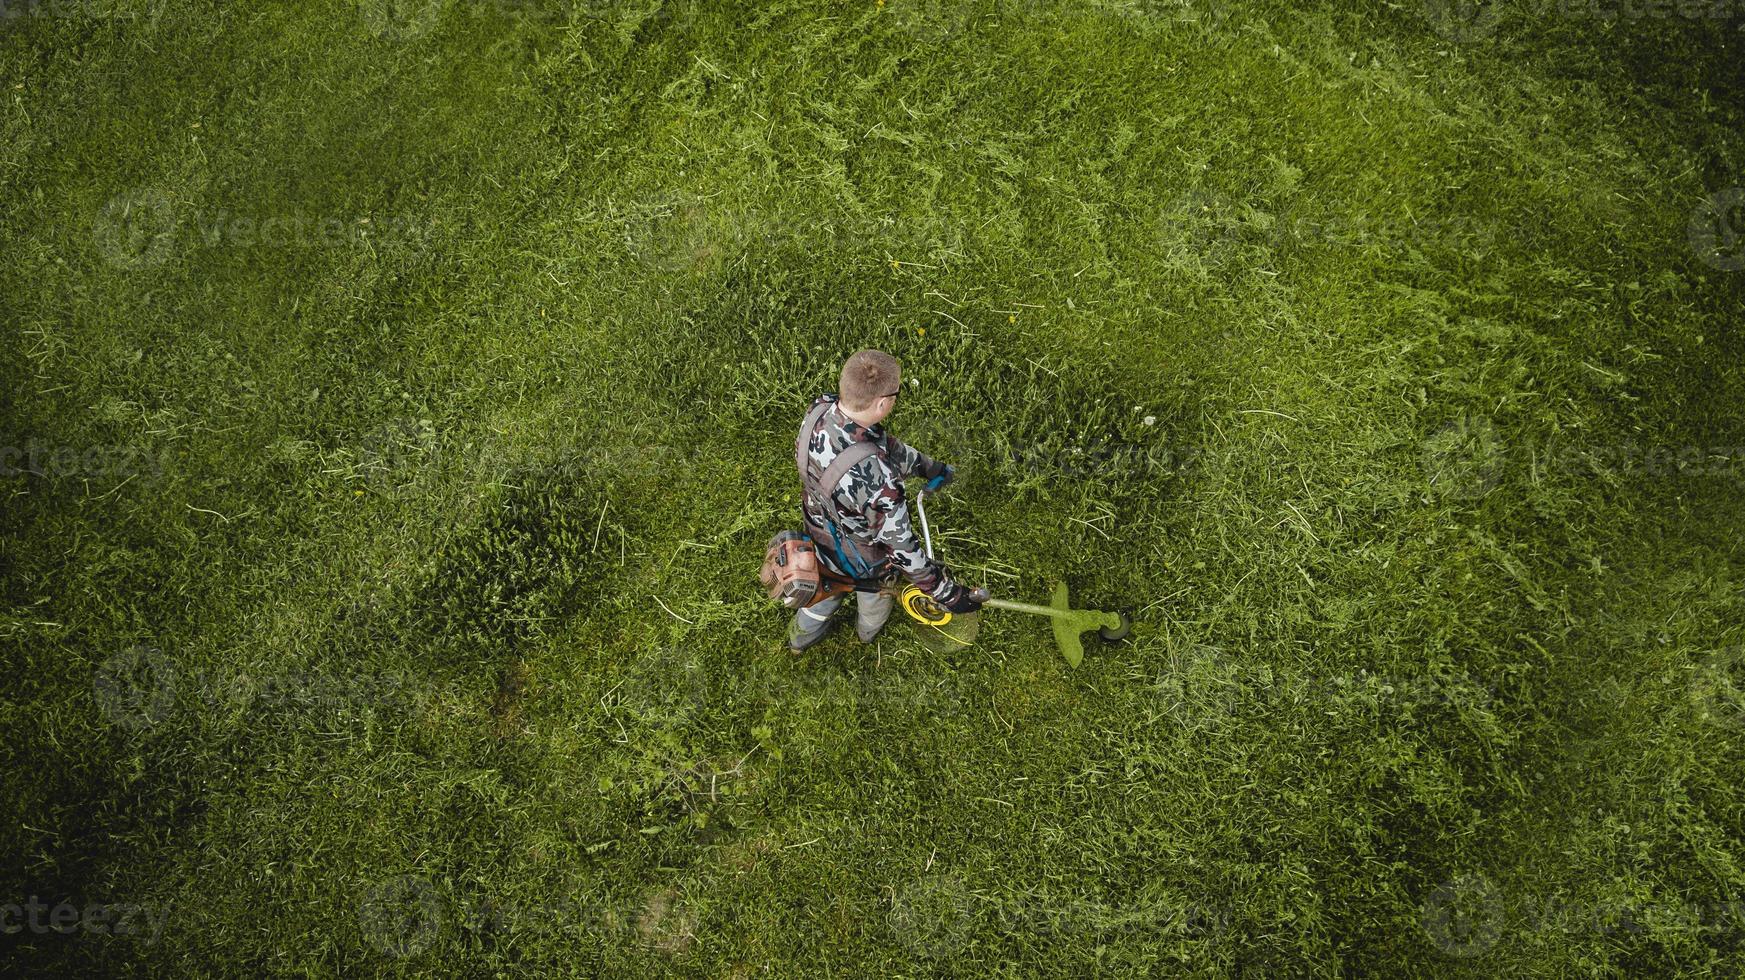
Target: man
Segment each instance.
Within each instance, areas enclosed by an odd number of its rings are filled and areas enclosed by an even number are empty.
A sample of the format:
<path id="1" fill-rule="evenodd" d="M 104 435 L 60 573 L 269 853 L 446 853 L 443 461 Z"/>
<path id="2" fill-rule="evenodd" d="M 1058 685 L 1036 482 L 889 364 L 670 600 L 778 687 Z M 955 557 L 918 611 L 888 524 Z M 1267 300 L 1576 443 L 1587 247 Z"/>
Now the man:
<path id="1" fill-rule="evenodd" d="M 913 475 L 929 480 L 923 494 L 939 489 L 955 477 L 952 468 L 933 460 L 885 432 L 881 424 L 891 412 L 900 393 L 900 365 L 892 355 L 869 348 L 851 356 L 842 369 L 838 394 L 815 398 L 796 441 L 796 458 L 802 481 L 806 531 L 816 546 L 819 559 L 829 573 L 854 582 L 857 608 L 857 636 L 870 644 L 890 616 L 895 600 L 880 588 L 902 575 L 955 614 L 975 611 L 985 596 L 954 581 L 943 566 L 927 557 L 912 528 L 902 480 Z M 838 595 L 797 611 L 790 630 L 789 648 L 797 653 L 824 638 L 844 597 Z"/>

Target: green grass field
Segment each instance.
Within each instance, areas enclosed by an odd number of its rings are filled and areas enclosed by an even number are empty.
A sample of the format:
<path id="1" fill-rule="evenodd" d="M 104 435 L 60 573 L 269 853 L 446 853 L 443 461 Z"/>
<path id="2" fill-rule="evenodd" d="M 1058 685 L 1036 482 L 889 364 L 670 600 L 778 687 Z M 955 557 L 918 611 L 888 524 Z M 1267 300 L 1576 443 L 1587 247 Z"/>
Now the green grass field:
<path id="1" fill-rule="evenodd" d="M 1547 0 L 1276 5 L 1219 0 L 440 0 L 238 4 L 8 0 L 1 11 L 0 649 L 4 658 L 0 959 L 9 975 L 242 976 L 1739 976 L 1745 958 L 1745 6 L 1633 5 L 1629 17 Z M 1036 601 L 1063 578 L 1083 605 L 1135 610 L 1134 636 L 1067 666 L 1042 619 L 989 611 L 974 648 L 942 655 L 900 620 L 870 649 L 844 631 L 796 658 L 754 575 L 768 536 L 799 521 L 792 432 L 851 351 L 871 345 L 900 357 L 908 383 L 889 428 L 962 474 L 929 508 L 941 556 L 970 583 Z"/>

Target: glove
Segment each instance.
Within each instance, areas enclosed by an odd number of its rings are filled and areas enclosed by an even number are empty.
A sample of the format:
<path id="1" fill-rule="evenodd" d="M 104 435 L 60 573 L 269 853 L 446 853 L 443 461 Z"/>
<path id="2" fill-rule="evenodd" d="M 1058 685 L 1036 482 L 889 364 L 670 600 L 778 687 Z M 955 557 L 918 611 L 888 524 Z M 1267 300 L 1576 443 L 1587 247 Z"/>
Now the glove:
<path id="1" fill-rule="evenodd" d="M 952 581 L 946 580 L 938 592 L 933 594 L 934 601 L 942 608 L 956 614 L 965 614 L 978 611 L 988 596 L 985 590 L 976 589 L 972 590 Z"/>
<path id="2" fill-rule="evenodd" d="M 930 477 L 923 489 L 922 493 L 934 493 L 955 480 L 955 471 L 950 465 L 943 465 L 933 474 L 923 474 Z"/>

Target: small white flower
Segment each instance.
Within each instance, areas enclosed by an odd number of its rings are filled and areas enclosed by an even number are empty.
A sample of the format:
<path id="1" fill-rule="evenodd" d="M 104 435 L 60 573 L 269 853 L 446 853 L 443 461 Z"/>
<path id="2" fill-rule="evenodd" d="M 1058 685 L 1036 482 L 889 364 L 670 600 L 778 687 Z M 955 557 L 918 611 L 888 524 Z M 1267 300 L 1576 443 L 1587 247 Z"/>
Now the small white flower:
<path id="1" fill-rule="evenodd" d="M 1145 426 L 1153 426 L 1156 422 L 1156 416 L 1146 415 L 1142 421 Z"/>

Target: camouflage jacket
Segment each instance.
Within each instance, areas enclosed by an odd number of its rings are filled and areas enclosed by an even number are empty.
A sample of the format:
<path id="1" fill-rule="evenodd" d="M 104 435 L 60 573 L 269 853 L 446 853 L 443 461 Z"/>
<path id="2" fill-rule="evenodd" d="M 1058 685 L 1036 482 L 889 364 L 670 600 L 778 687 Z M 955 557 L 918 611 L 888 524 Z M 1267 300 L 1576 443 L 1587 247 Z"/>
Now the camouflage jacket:
<path id="1" fill-rule="evenodd" d="M 841 559 L 827 531 L 821 540 L 816 528 L 829 526 L 829 510 L 809 490 L 803 489 L 805 520 L 818 547 L 820 556 L 834 573 L 856 579 L 884 579 L 897 572 L 928 593 L 937 594 L 954 585 L 938 563 L 928 558 L 913 529 L 902 480 L 911 476 L 933 477 L 945 467 L 887 433 L 882 424 L 864 428 L 834 407 L 823 414 L 807 445 L 808 455 L 820 473 L 845 447 L 856 441 L 871 441 L 882 449 L 854 466 L 832 491 L 842 521 L 838 526 L 845 556 Z M 823 402 L 836 403 L 838 395 L 827 394 L 813 400 L 809 409 Z"/>

